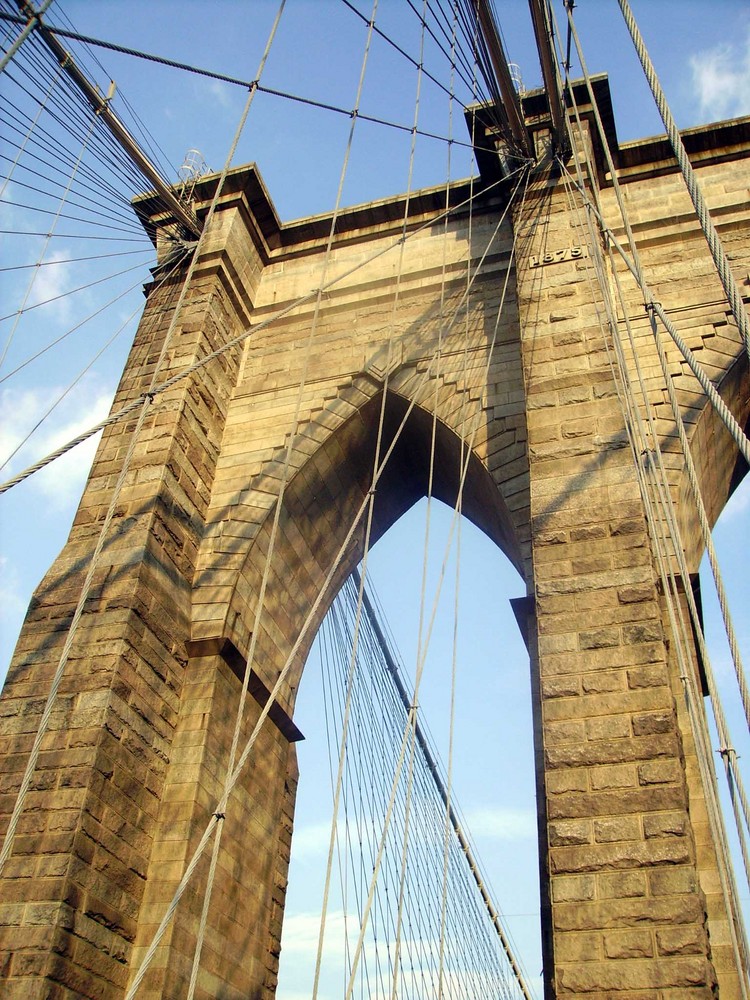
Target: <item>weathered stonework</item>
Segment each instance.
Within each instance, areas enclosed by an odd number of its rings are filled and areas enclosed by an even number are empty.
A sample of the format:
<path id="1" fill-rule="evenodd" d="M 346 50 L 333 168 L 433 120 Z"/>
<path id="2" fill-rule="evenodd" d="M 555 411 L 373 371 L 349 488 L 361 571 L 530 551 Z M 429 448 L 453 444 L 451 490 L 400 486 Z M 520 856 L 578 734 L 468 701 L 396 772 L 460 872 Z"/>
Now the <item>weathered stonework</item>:
<path id="1" fill-rule="evenodd" d="M 318 217 L 280 226 L 254 167 L 231 172 L 161 375 L 166 378 L 253 324 L 259 329 L 242 344 L 154 400 L 146 420 L 81 625 L 1 890 L 0 971 L 6 997 L 122 997 L 222 790 L 241 681 L 294 414 L 299 418 L 260 625 L 245 730 L 249 733 L 283 666 L 369 488 L 383 391 L 385 448 L 412 402 L 415 406 L 378 486 L 372 536 L 377 538 L 426 491 L 431 418 L 437 416 L 437 497 L 455 499 L 463 436 L 471 447 L 462 508 L 507 554 L 527 582 L 528 598 L 516 608 L 528 638 L 535 703 L 545 959 L 548 996 L 698 999 L 741 995 L 724 906 L 654 560 L 588 258 L 575 256 L 532 268 L 530 258 L 580 244 L 577 213 L 560 178 L 549 168 L 537 171 L 522 207 L 508 214 L 463 307 L 467 261 L 476 265 L 506 203 L 507 189 L 492 189 L 469 220 L 464 208 L 430 225 L 444 207 L 444 190 L 423 191 L 410 199 L 409 238 L 400 250 L 403 198 L 349 209 L 338 221 L 327 279 L 364 264 L 324 293 L 311 340 L 315 298 L 262 325 L 319 284 L 330 218 Z M 307 650 L 331 599 L 362 553 L 363 523 L 348 544 L 227 812 L 197 995 L 270 997 L 274 993 L 296 782 L 294 699 Z M 686 194 L 661 141 L 650 140 L 619 149 L 618 166 L 651 285 L 744 425 L 750 409 L 747 366 Z M 6 823 L 77 595 L 134 424 L 126 421 L 104 435 L 68 544 L 35 594 L 2 698 L 0 805 Z M 702 185 L 740 277 L 750 262 L 747 192 L 750 122 L 694 131 L 690 140 Z M 718 515 L 736 476 L 736 451 L 672 349 L 668 357 L 712 518 Z M 692 571 L 701 551 L 646 316 L 636 289 L 627 284 L 628 308 L 665 452 Z M 182 998 L 189 978 L 202 891 L 189 888 L 144 984 L 142 996 Z M 115 403 L 119 407 L 146 389 L 175 305 L 175 286 L 151 293 Z M 498 328 L 495 318 L 515 238 L 520 246 Z M 602 210 L 616 221 L 613 192 L 598 160 Z M 217 179 L 208 178 L 196 190 L 204 213 Z M 468 184 L 450 190 L 454 207 L 466 200 Z"/>

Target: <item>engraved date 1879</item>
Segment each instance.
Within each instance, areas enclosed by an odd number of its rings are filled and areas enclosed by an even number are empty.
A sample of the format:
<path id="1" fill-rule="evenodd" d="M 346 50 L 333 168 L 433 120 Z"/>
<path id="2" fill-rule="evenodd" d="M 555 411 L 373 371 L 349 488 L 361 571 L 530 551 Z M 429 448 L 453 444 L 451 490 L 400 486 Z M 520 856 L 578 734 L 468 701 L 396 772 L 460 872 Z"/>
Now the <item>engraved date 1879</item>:
<path id="1" fill-rule="evenodd" d="M 573 246 L 548 252 L 542 255 L 530 255 L 529 260 L 529 266 L 532 268 L 565 261 L 581 259 L 588 256 L 586 247 L 580 246 Z"/>

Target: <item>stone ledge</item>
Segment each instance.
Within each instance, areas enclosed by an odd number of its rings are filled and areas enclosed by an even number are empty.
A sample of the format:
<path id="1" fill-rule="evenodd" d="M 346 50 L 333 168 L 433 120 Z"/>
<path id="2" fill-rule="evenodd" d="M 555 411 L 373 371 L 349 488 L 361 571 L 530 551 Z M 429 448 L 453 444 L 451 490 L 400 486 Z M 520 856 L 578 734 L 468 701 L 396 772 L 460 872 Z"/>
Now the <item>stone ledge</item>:
<path id="1" fill-rule="evenodd" d="M 231 640 L 225 637 L 217 636 L 190 640 L 186 644 L 189 659 L 218 655 L 225 661 L 240 682 L 244 680 L 246 660 Z M 268 714 L 271 720 L 290 743 L 302 741 L 305 737 L 277 701 L 274 701 Z M 270 697 L 270 692 L 255 672 L 251 670 L 248 686 L 248 692 L 262 709 Z"/>

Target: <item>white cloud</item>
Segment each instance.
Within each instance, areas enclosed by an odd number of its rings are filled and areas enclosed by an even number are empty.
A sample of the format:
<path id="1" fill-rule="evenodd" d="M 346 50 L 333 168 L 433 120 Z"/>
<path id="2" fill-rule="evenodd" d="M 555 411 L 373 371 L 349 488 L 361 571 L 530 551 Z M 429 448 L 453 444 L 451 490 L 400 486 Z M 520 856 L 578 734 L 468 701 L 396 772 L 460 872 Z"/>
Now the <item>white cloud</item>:
<path id="1" fill-rule="evenodd" d="M 742 515 L 750 512 L 750 475 L 747 475 L 743 481 L 737 488 L 725 505 L 721 515 L 722 521 L 731 520 L 738 518 Z"/>
<path id="2" fill-rule="evenodd" d="M 329 848 L 331 826 L 329 822 L 301 826 L 295 829 L 293 834 L 292 845 L 293 856 L 296 861 L 307 862 L 314 861 L 318 862 L 321 858 L 325 859 Z"/>
<path id="3" fill-rule="evenodd" d="M 6 619 L 16 619 L 19 614 L 25 610 L 25 603 L 20 595 L 20 581 L 17 569 L 7 557 L 0 555 L 0 628 L 4 625 Z"/>
<path id="4" fill-rule="evenodd" d="M 693 88 L 699 100 L 702 117 L 709 120 L 716 120 L 750 113 L 750 28 L 744 39 L 726 43 L 689 57 Z"/>
<path id="5" fill-rule="evenodd" d="M 54 319 L 60 322 L 67 322 L 70 316 L 70 297 L 65 295 L 66 291 L 75 286 L 70 264 L 63 261 L 74 255 L 66 248 L 47 253 L 43 266 L 33 269 L 29 293 L 26 301 L 25 308 L 36 306 L 47 316 L 52 315 Z"/>
<path id="6" fill-rule="evenodd" d="M 6 556 L 0 556 L 0 688 L 2 687 L 12 652 L 26 609 L 28 598 L 16 564 Z"/>
<path id="7" fill-rule="evenodd" d="M 105 417 L 111 404 L 112 389 L 94 376 L 86 376 L 50 415 L 2 471 L 2 479 L 10 478 L 13 474 L 59 447 Z M 19 389 L 4 389 L 0 398 L 0 454 L 4 460 L 19 444 L 63 390 L 54 386 Z M 81 493 L 100 437 L 96 435 L 32 477 L 32 484 L 42 493 L 53 508 L 60 509 Z"/>
<path id="8" fill-rule="evenodd" d="M 282 949 L 285 954 L 294 953 L 314 956 L 317 952 L 320 929 L 320 912 L 301 912 L 285 916 L 283 927 Z M 344 942 L 345 922 L 343 910 L 329 912 L 326 922 L 326 941 L 337 941 L 337 948 L 343 956 L 345 952 Z"/>
<path id="9" fill-rule="evenodd" d="M 226 108 L 230 107 L 232 102 L 229 86 L 225 83 L 214 79 L 208 86 L 209 92 L 213 101 L 221 107 Z"/>
<path id="10" fill-rule="evenodd" d="M 536 836 L 536 815 L 530 810 L 497 807 L 499 808 L 482 807 L 470 811 L 466 818 L 466 826 L 472 837 L 505 840 L 513 840 L 531 838 Z"/>

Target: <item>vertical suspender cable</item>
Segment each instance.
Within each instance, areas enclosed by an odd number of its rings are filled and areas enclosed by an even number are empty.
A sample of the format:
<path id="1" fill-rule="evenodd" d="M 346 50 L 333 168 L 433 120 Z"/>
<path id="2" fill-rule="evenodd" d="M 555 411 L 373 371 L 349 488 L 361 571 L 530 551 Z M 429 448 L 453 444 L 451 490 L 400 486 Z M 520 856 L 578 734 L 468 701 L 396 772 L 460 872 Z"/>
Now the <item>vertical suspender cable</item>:
<path id="1" fill-rule="evenodd" d="M 732 312 L 742 337 L 748 356 L 750 360 L 750 323 L 727 256 L 715 227 L 665 96 L 633 15 L 628 0 L 617 0 L 624 18 L 656 103 L 665 126 L 677 160 L 710 250 L 719 276 L 726 293 Z"/>
<path id="2" fill-rule="evenodd" d="M 281 0 L 266 43 L 255 79 L 250 87 L 246 102 L 237 127 L 234 139 L 226 158 L 208 218 L 203 230 L 207 229 L 231 165 L 252 105 L 287 1 Z M 222 822 L 217 824 L 202 905 L 187 994 L 187 1000 L 193 1000 L 196 989 L 202 951 L 224 824 L 222 815 Z M 226 776 L 231 773 L 234 763 L 242 720 L 244 700 L 249 680 L 250 667 L 248 662 L 246 669 Z"/>
<path id="3" fill-rule="evenodd" d="M 625 228 L 632 256 L 632 262 L 629 266 L 640 287 L 652 324 L 656 345 L 661 358 L 662 348 L 652 320 L 655 313 L 659 315 L 676 344 L 680 347 L 671 323 L 666 321 L 666 315 L 660 305 L 654 302 L 644 278 L 638 247 L 634 236 L 609 147 L 591 86 L 580 42 L 570 8 L 566 5 L 569 28 L 575 43 L 579 60 L 584 73 L 596 121 L 619 209 Z M 699 490 L 695 469 L 671 381 L 667 381 L 667 387 L 692 489 L 701 527 L 717 585 L 717 591 L 727 628 L 736 676 L 747 721 L 750 726 L 750 696 L 731 621 L 727 621 L 729 614 L 708 524 Z M 723 409 L 731 419 L 733 426 L 725 419 L 727 426 L 746 459 L 750 464 L 750 446 L 747 439 L 697 362 L 693 362 L 703 375 L 699 380 L 710 401 L 716 396 L 715 406 L 721 417 Z M 603 227 L 605 237 L 620 253 L 628 264 L 627 258 L 609 230 Z M 604 220 L 599 216 L 602 227 Z M 691 363 L 691 369 L 698 375 Z"/>
<path id="4" fill-rule="evenodd" d="M 710 749 L 706 744 L 704 731 L 696 709 L 697 695 L 692 671 L 684 664 L 681 668 L 681 675 L 686 685 L 685 694 L 693 728 L 709 814 L 713 826 L 719 859 L 719 869 L 727 907 L 730 917 L 730 925 L 738 968 L 744 966 L 739 953 L 747 954 L 741 915 L 734 907 L 736 891 L 721 814 L 715 796 L 716 792 L 713 769 L 709 765 Z M 656 305 L 648 292 L 641 268 L 638 252 L 621 195 L 616 174 L 593 96 L 588 75 L 570 10 L 570 4 L 566 4 L 569 23 L 576 44 L 595 113 L 597 123 L 621 212 L 631 246 L 634 260 L 631 264 L 604 224 L 599 209 L 593 209 L 598 218 L 606 239 L 618 249 L 639 283 L 653 322 L 653 314 L 656 310 Z M 697 642 L 706 665 L 709 686 L 714 685 L 693 597 L 687 577 L 687 570 L 667 486 L 656 482 L 662 496 L 662 504 L 680 573 L 685 581 L 685 591 L 691 614 L 696 627 Z M 713 697 L 721 741 L 725 743 L 723 713 L 717 697 Z M 734 763 L 733 751 L 729 748 L 724 760 L 731 789 Z M 656 469 L 653 459 L 653 452 L 647 448 L 648 466 L 656 478 Z M 738 823 L 738 828 L 741 838 L 742 834 L 738 805 L 733 794 L 732 803 Z M 677 586 L 673 571 L 665 564 L 675 595 Z M 683 642 L 688 644 L 682 613 L 680 610 Z M 677 624 L 673 613 L 671 598 L 668 602 L 674 631 Z M 579 181 L 579 188 L 591 210 L 591 202 L 587 199 L 583 184 Z M 661 460 L 658 441 L 653 431 L 654 448 Z M 678 654 L 682 646 L 679 633 L 675 632 Z M 654 520 L 654 542 L 661 521 Z M 666 579 L 662 571 L 665 587 L 665 596 L 669 595 Z M 606 288 L 601 274 L 602 291 L 606 299 Z M 660 463 L 662 477 L 667 476 Z M 646 494 L 643 501 L 649 506 Z M 745 996 L 745 984 L 743 979 L 742 986 Z M 637 467 L 641 468 L 636 455 Z M 745 853 L 743 843 L 743 861 Z"/>

